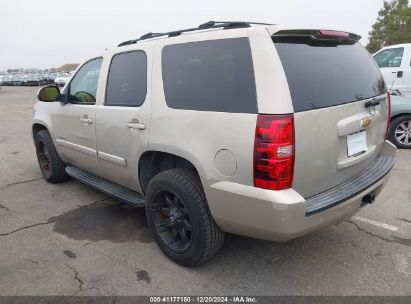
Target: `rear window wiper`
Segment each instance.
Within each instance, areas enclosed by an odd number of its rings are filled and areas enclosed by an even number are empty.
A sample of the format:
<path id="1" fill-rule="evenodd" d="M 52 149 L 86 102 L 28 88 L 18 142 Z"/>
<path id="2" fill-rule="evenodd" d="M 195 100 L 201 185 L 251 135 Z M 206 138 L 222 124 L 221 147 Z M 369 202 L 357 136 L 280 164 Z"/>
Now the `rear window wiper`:
<path id="1" fill-rule="evenodd" d="M 316 104 L 312 103 L 310 103 L 313 109 L 318 109 L 319 108 Z"/>

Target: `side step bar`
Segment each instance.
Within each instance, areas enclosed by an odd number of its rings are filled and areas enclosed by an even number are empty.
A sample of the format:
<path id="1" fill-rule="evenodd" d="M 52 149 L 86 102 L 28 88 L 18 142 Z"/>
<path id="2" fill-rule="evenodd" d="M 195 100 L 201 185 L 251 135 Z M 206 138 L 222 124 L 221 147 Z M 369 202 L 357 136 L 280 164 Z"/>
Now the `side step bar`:
<path id="1" fill-rule="evenodd" d="M 119 185 L 110 181 L 100 177 L 74 166 L 69 165 L 65 169 L 68 175 L 91 187 L 96 189 L 109 195 L 125 203 L 138 207 L 144 207 L 145 203 L 144 196 L 141 194 L 125 187 Z"/>

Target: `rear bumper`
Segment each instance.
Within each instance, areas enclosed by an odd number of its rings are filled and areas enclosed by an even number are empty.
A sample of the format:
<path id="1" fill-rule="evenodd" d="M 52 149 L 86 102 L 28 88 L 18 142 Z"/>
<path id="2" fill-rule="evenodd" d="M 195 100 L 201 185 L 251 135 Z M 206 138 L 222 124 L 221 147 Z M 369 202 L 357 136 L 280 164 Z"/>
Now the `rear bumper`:
<path id="1" fill-rule="evenodd" d="M 263 239 L 275 241 L 286 241 L 330 225 L 338 223 L 351 216 L 358 211 L 361 206 L 363 197 L 373 191 L 378 195 L 385 185 L 394 164 L 396 148 L 390 142 L 385 142 L 382 150 L 374 163 L 362 173 L 350 180 L 331 189 L 312 197 L 305 199 L 294 190 L 290 189 L 278 191 L 271 191 L 225 181 L 219 181 L 207 179 L 202 179 L 210 210 L 215 220 L 223 231 Z"/>

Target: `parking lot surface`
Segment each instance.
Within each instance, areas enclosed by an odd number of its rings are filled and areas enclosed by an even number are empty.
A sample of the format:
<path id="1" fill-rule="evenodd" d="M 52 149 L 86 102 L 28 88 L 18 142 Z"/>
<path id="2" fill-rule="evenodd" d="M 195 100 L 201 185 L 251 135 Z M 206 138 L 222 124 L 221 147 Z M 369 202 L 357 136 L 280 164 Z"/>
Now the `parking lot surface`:
<path id="1" fill-rule="evenodd" d="M 36 88 L 20 87 L 3 87 L 0 91 L 0 295 L 248 295 L 411 295 L 411 151 L 399 150 L 397 162 L 388 184 L 374 204 L 364 208 L 352 218 L 340 224 L 282 244 L 231 235 L 227 235 L 223 249 L 210 261 L 196 268 L 186 268 L 176 265 L 165 257 L 155 243 L 146 225 L 144 209 L 133 209 L 74 180 L 55 185 L 44 182 L 38 167 L 31 135 L 32 107 L 36 100 Z"/>

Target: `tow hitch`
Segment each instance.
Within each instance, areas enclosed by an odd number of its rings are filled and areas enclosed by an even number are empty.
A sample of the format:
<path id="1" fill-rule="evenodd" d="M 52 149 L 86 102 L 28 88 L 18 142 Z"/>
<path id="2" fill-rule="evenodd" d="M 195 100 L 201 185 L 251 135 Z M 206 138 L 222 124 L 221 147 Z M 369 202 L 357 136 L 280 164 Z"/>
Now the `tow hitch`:
<path id="1" fill-rule="evenodd" d="M 376 196 L 375 191 L 373 191 L 369 193 L 362 198 L 362 201 L 361 206 L 367 205 L 368 204 L 372 204 L 375 200 Z"/>

